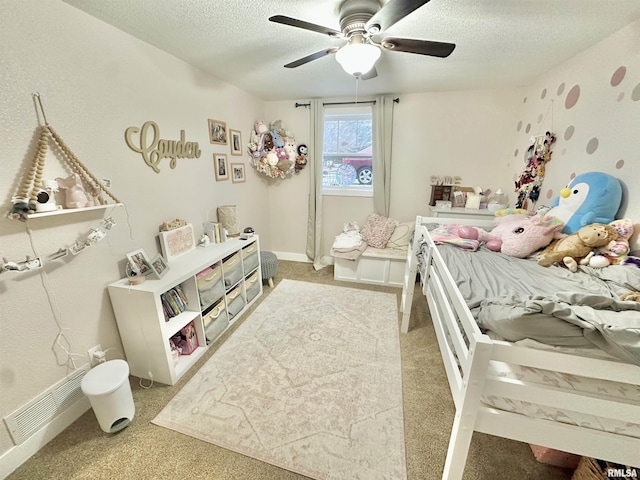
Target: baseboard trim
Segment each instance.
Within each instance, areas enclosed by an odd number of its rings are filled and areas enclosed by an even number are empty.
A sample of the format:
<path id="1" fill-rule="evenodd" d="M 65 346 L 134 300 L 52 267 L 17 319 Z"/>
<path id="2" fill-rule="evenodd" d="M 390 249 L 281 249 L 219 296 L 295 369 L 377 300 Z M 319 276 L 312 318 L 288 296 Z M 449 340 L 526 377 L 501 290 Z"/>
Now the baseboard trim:
<path id="1" fill-rule="evenodd" d="M 307 254 L 302 254 L 283 252 L 273 252 L 277 257 L 278 259 L 288 261 L 292 261 L 306 263 L 312 263 L 306 255 Z M 334 265 L 334 260 L 332 256 L 323 256 L 322 261 L 325 265 Z"/>
<path id="2" fill-rule="evenodd" d="M 2 480 L 7 477 L 36 453 L 50 441 L 84 414 L 91 407 L 88 397 L 83 397 L 47 424 L 46 424 L 21 444 L 13 447 L 0 455 L 0 473 Z"/>
<path id="3" fill-rule="evenodd" d="M 292 261 L 306 263 L 310 263 L 310 261 L 306 255 L 307 254 L 302 254 L 283 252 L 272 252 L 275 253 L 278 259 L 288 261 Z"/>

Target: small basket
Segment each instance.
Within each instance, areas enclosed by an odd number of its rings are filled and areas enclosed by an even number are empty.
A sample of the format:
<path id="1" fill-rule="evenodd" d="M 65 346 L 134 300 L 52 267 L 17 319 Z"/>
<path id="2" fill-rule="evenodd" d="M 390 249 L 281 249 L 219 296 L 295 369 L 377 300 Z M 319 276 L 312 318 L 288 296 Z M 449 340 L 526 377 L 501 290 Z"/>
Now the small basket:
<path id="1" fill-rule="evenodd" d="M 613 469 L 618 470 L 622 470 L 626 472 L 633 471 L 640 475 L 640 469 L 628 466 L 625 466 L 603 461 L 601 461 L 588 457 L 582 457 L 578 465 L 571 478 L 571 480 L 606 480 L 611 478 L 608 474 L 608 470 Z"/>

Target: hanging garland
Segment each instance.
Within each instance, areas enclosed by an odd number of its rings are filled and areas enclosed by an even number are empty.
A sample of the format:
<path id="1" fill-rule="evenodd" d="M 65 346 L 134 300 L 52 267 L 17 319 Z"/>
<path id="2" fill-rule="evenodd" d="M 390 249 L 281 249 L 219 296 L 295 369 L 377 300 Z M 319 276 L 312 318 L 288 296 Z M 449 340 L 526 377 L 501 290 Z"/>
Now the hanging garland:
<path id="1" fill-rule="evenodd" d="M 251 157 L 250 164 L 259 172 L 271 178 L 285 178 L 294 173 L 298 173 L 307 164 L 306 153 L 307 149 L 305 145 L 297 146 L 292 132 L 284 127 L 280 119 L 267 126 L 263 120 L 255 122 L 248 147 L 248 151 Z"/>

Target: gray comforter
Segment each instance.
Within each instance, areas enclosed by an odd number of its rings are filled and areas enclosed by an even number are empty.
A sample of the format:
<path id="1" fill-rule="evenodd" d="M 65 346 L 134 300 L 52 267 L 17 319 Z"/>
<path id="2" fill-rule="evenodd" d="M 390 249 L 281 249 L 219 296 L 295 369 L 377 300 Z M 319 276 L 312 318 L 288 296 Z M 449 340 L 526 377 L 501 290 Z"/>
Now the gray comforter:
<path id="1" fill-rule="evenodd" d="M 619 296 L 631 290 L 640 290 L 640 269 L 632 266 L 611 266 L 601 269 L 585 267 L 575 274 L 560 266 L 540 267 L 534 259 L 518 259 L 483 249 L 472 252 L 442 244 L 438 248 L 469 307 L 481 328 L 492 331 L 511 342 L 530 338 L 547 344 L 578 347 L 598 347 L 617 358 L 640 365 L 640 302 L 619 301 Z"/>

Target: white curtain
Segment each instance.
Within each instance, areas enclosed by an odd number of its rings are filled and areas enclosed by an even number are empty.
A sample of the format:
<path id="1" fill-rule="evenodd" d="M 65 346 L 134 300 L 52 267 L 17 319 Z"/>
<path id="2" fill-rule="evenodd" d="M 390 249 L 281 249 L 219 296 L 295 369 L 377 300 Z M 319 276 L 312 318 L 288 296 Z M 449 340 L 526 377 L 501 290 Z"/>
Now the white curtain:
<path id="1" fill-rule="evenodd" d="M 324 109 L 322 100 L 315 99 L 310 101 L 310 140 L 308 157 L 309 164 L 309 193 L 308 216 L 307 242 L 306 253 L 316 270 L 320 269 L 326 266 L 323 262 L 322 221 L 322 181 L 323 163 L 322 156 L 324 117 Z"/>
<path id="2" fill-rule="evenodd" d="M 374 209 L 376 213 L 385 217 L 389 217 L 390 205 L 391 171 L 392 136 L 394 100 L 392 96 L 378 96 L 372 109 L 373 137 L 373 177 Z"/>

